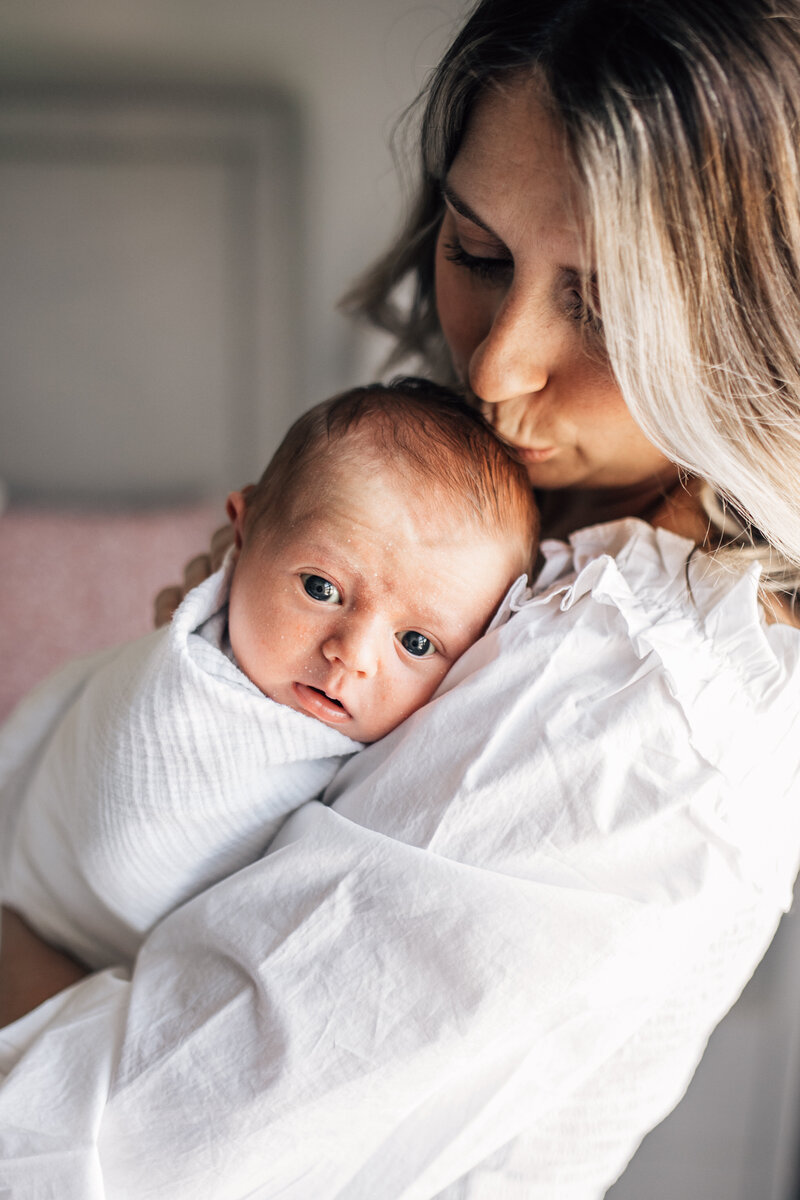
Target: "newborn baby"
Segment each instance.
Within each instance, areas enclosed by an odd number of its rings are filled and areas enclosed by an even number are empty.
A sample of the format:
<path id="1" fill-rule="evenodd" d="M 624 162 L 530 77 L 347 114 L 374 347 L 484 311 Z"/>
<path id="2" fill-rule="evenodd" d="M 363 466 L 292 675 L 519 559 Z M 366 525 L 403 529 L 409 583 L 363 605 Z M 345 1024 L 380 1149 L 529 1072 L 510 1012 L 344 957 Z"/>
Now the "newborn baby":
<path id="1" fill-rule="evenodd" d="M 42 937 L 93 968 L 131 960 L 148 930 L 172 908 L 258 857 L 288 813 L 322 791 L 345 756 L 383 736 L 430 699 L 450 666 L 484 631 L 512 583 L 531 568 L 539 523 L 527 476 L 477 414 L 445 390 L 417 379 L 349 391 L 309 411 L 295 423 L 255 488 L 228 497 L 236 542 L 224 568 L 187 595 L 169 628 L 61 671 L 24 702 L 0 736 L 0 803 L 9 837 L 3 860 L 2 899 Z"/>

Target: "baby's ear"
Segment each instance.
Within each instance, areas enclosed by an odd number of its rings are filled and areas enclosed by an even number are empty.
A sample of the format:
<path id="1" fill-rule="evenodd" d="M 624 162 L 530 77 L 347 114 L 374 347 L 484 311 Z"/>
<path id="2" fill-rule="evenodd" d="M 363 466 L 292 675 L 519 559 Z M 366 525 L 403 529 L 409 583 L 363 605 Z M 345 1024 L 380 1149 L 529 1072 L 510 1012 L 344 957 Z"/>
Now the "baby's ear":
<path id="1" fill-rule="evenodd" d="M 243 546 L 245 517 L 247 509 L 247 497 L 244 491 L 234 491 L 229 494 L 226 503 L 226 512 L 233 527 L 236 556 Z"/>

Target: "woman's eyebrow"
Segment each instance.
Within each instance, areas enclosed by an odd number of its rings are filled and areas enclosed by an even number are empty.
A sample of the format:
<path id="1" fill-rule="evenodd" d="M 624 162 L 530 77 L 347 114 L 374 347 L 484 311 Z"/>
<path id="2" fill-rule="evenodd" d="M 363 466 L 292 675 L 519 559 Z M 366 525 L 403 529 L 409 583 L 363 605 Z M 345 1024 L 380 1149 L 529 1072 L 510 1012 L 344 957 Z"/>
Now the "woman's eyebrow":
<path id="1" fill-rule="evenodd" d="M 496 234 L 453 189 L 446 179 L 441 184 L 442 194 L 453 210 L 495 238 L 497 238 Z"/>

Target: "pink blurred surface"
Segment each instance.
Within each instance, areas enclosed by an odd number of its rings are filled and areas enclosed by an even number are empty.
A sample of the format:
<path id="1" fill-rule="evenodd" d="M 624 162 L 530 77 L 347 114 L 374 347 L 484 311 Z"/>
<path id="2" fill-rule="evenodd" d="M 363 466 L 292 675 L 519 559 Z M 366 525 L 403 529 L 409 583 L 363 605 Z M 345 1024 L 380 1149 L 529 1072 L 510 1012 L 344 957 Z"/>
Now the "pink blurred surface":
<path id="1" fill-rule="evenodd" d="M 65 660 L 141 635 L 152 628 L 153 599 L 160 588 L 179 579 L 186 560 L 208 548 L 211 532 L 225 520 L 221 506 L 207 503 L 189 507 L 138 513 L 73 513 L 12 507 L 0 516 L 0 720 L 26 691 Z"/>

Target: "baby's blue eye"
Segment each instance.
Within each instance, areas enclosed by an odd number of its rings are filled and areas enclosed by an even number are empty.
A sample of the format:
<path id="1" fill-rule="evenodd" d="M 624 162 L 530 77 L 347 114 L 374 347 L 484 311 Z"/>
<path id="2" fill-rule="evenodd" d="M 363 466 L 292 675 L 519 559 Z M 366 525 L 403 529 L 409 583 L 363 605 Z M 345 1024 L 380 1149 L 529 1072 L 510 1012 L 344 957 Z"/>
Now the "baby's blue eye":
<path id="1" fill-rule="evenodd" d="M 397 634 L 398 638 L 405 650 L 412 655 L 418 657 L 425 657 L 436 653 L 436 649 L 432 642 L 424 635 L 416 631 L 410 630 Z"/>
<path id="2" fill-rule="evenodd" d="M 341 597 L 337 588 L 329 581 L 323 577 L 313 574 L 301 574 L 300 578 L 307 594 L 313 599 L 322 603 L 336 604 L 341 602 Z"/>

